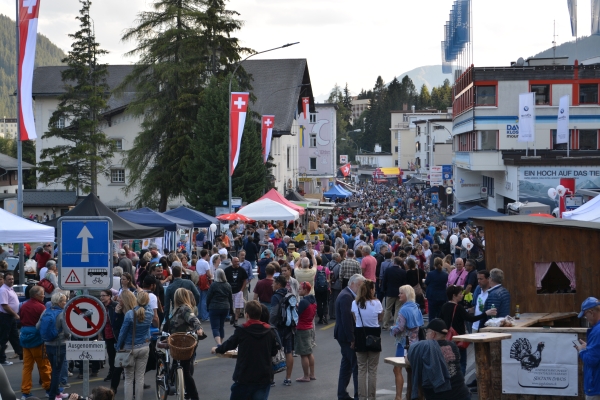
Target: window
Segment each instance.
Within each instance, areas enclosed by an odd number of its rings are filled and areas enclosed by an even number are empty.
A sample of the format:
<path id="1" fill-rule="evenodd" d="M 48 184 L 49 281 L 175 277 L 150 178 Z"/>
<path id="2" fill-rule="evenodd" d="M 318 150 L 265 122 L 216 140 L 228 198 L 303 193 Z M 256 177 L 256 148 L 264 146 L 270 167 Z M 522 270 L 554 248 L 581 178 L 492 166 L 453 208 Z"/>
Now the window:
<path id="1" fill-rule="evenodd" d="M 551 130 L 552 136 L 552 149 L 555 150 L 566 150 L 567 148 L 567 143 L 562 143 L 558 144 L 556 143 L 557 139 L 557 131 L 555 130 Z M 570 141 L 571 145 L 570 149 L 572 150 L 573 148 L 573 142 L 572 140 Z M 572 139 L 572 135 L 573 131 L 571 130 L 570 129 L 569 134 Z"/>
<path id="2" fill-rule="evenodd" d="M 397 154 L 398 152 L 398 146 L 395 146 L 395 150 L 394 150 Z"/>
<path id="3" fill-rule="evenodd" d="M 65 117 L 59 117 L 58 122 L 57 120 L 56 127 L 60 129 L 61 129 L 65 127 Z"/>
<path id="4" fill-rule="evenodd" d="M 488 196 L 490 197 L 494 197 L 494 178 L 486 177 L 488 176 L 483 176 L 483 184 L 482 186 L 487 188 Z"/>
<path id="5" fill-rule="evenodd" d="M 395 160 L 395 166 L 396 166 L 400 165 L 398 164 L 398 160 Z"/>
<path id="6" fill-rule="evenodd" d="M 310 142 L 309 146 L 313 148 L 317 147 L 317 137 L 316 133 L 311 133 L 310 136 Z"/>
<path id="7" fill-rule="evenodd" d="M 476 86 L 476 106 L 496 106 L 496 86 Z"/>
<path id="8" fill-rule="evenodd" d="M 315 157 L 311 157 L 310 160 L 310 164 L 309 169 L 312 170 L 316 170 L 317 168 L 317 158 Z"/>
<path id="9" fill-rule="evenodd" d="M 579 130 L 579 150 L 598 150 L 598 134 L 597 130 Z"/>
<path id="10" fill-rule="evenodd" d="M 416 142 L 416 151 L 419 152 L 420 152 L 421 147 L 420 142 Z"/>
<path id="11" fill-rule="evenodd" d="M 574 293 L 576 292 L 575 263 L 571 261 L 559 261 L 557 262 L 537 262 L 534 264 L 535 270 L 535 275 L 537 294 L 559 294 Z"/>
<path id="12" fill-rule="evenodd" d="M 316 115 L 317 114 L 309 114 L 310 119 L 310 123 L 315 123 L 317 122 Z"/>
<path id="13" fill-rule="evenodd" d="M 535 105 L 550 105 L 550 84 L 545 84 L 543 85 L 531 85 L 531 92 L 535 93 Z"/>
<path id="14" fill-rule="evenodd" d="M 579 100 L 580 104 L 598 104 L 598 84 L 580 84 L 579 89 Z"/>
<path id="15" fill-rule="evenodd" d="M 118 151 L 122 151 L 123 149 L 123 143 L 122 139 L 115 139 L 114 141 L 116 150 Z"/>
<path id="16" fill-rule="evenodd" d="M 394 135 L 394 139 L 398 139 L 398 132 L 395 132 Z"/>
<path id="17" fill-rule="evenodd" d="M 111 172 L 111 183 L 125 183 L 125 170 L 123 169 L 112 169 Z"/>
<path id="18" fill-rule="evenodd" d="M 289 145 L 287 148 L 286 161 L 287 159 L 287 170 L 290 170 L 291 168 L 291 148 Z"/>
<path id="19" fill-rule="evenodd" d="M 497 131 L 493 130 L 487 130 L 483 131 L 479 131 L 480 139 L 480 146 L 479 150 L 497 150 Z"/>

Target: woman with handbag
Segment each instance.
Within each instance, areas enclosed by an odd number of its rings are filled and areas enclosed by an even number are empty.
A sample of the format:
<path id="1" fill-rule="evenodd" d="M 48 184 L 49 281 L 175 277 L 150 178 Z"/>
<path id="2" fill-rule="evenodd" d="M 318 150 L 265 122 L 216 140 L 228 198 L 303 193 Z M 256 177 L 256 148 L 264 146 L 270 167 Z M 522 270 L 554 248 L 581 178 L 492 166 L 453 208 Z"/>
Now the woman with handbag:
<path id="1" fill-rule="evenodd" d="M 460 305 L 463 299 L 464 292 L 462 287 L 451 285 L 446 290 L 448 302 L 443 305 L 440 313 L 440 317 L 445 323 L 449 330 L 449 341 L 453 336 L 466 334 L 465 321 L 472 322 L 478 321 L 490 316 L 495 316 L 497 312 L 495 308 L 486 311 L 477 316 L 468 313 L 465 308 Z M 460 364 L 464 376 L 466 370 L 468 342 L 457 342 L 460 355 Z"/>
<path id="2" fill-rule="evenodd" d="M 143 397 L 144 376 L 149 354 L 150 334 L 150 327 L 154 316 L 154 312 L 149 306 L 149 296 L 147 292 L 141 291 L 137 294 L 137 306 L 132 310 L 128 311 L 125 315 L 117 343 L 117 347 L 118 352 L 115 358 L 115 366 L 121 365 L 124 369 L 125 375 L 125 400 L 133 400 L 135 382 L 135 391 L 139 397 Z M 125 352 L 120 350 L 125 348 Z"/>
<path id="3" fill-rule="evenodd" d="M 381 328 L 380 323 L 383 318 L 383 308 L 380 302 L 375 295 L 375 283 L 367 278 L 360 287 L 356 298 L 353 302 L 351 308 L 355 322 L 355 343 L 354 348 L 356 352 L 358 371 L 358 391 L 360 400 L 376 400 L 377 369 L 381 350 Z"/>
<path id="4" fill-rule="evenodd" d="M 194 312 L 195 306 L 192 302 L 193 298 L 188 290 L 184 288 L 180 288 L 175 291 L 174 298 L 174 309 L 169 326 L 171 334 L 176 333 L 183 333 L 195 331 L 199 339 L 206 338 L 199 319 Z M 195 400 L 199 399 L 198 393 L 193 376 L 193 363 L 196 351 L 188 360 L 180 360 L 183 371 L 185 390 L 190 400 Z"/>
<path id="5" fill-rule="evenodd" d="M 400 286 L 399 293 L 400 301 L 402 305 L 398 313 L 395 325 L 391 328 L 390 332 L 396 339 L 396 357 L 406 356 L 404 349 L 408 346 L 419 341 L 419 330 L 423 323 L 421 311 L 415 301 L 415 292 L 412 286 L 408 285 Z M 404 380 L 401 367 L 394 367 L 394 371 L 396 384 L 396 396 L 395 400 L 402 400 L 402 391 L 404 384 Z"/>
<path id="6" fill-rule="evenodd" d="M 114 323 L 112 326 L 114 337 L 118 339 L 124 319 L 126 313 L 134 308 L 137 304 L 136 298 L 132 291 L 125 290 L 118 298 L 118 304 L 115 308 L 115 318 Z M 112 362 L 114 366 L 110 386 L 114 393 L 116 394 L 121 378 L 123 370 L 121 366 L 116 365 L 116 360 Z M 115 360 L 116 358 L 116 352 L 115 354 Z"/>

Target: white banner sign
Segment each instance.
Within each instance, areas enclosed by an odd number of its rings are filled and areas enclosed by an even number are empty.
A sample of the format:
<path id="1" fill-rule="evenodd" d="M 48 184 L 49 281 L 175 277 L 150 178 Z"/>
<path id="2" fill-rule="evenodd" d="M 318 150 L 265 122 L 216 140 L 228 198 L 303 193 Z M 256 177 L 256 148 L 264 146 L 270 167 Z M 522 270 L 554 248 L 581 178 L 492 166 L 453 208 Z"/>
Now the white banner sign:
<path id="1" fill-rule="evenodd" d="M 518 142 L 535 142 L 535 93 L 524 93 L 519 95 L 519 124 Z"/>
<path id="2" fill-rule="evenodd" d="M 66 341 L 66 360 L 97 360 L 104 361 L 106 357 L 105 350 L 105 341 Z"/>
<path id="3" fill-rule="evenodd" d="M 557 122 L 557 128 L 556 143 L 559 144 L 564 143 L 568 143 L 569 138 L 569 96 L 567 95 L 561 97 L 559 102 Z"/>
<path id="4" fill-rule="evenodd" d="M 572 343 L 578 339 L 577 334 L 542 333 L 513 332 L 511 339 L 502 341 L 502 393 L 541 395 L 546 396 L 578 396 L 578 361 L 577 352 Z"/>

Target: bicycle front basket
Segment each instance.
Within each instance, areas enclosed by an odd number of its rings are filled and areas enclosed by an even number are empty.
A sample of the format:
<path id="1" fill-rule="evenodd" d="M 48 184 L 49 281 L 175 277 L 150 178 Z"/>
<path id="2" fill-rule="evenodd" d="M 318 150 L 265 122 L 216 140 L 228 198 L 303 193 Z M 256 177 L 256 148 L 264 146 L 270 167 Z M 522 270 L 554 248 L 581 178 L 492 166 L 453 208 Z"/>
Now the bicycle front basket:
<path id="1" fill-rule="evenodd" d="M 196 339 L 192 336 L 185 333 L 175 333 L 168 336 L 168 341 L 171 357 L 176 360 L 188 360 L 192 357 L 197 343 Z"/>

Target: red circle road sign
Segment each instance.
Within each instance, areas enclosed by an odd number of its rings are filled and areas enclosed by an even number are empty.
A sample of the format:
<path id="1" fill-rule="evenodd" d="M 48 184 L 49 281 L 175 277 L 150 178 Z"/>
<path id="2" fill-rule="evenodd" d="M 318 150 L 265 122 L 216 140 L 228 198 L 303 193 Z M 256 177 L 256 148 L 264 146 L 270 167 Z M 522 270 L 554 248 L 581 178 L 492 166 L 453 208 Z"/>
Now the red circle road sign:
<path id="1" fill-rule="evenodd" d="M 106 321 L 106 312 L 103 304 L 97 299 L 91 296 L 83 295 L 74 298 L 67 303 L 65 307 L 65 323 L 74 336 L 80 338 L 89 338 L 95 336 L 104 328 Z"/>

